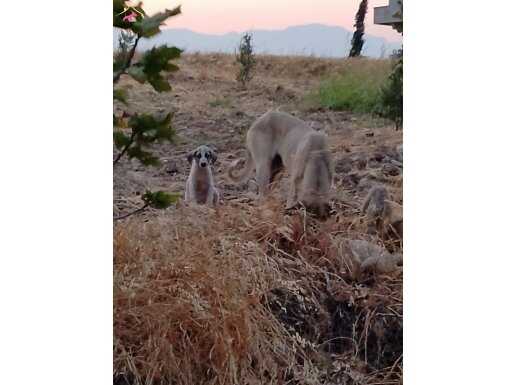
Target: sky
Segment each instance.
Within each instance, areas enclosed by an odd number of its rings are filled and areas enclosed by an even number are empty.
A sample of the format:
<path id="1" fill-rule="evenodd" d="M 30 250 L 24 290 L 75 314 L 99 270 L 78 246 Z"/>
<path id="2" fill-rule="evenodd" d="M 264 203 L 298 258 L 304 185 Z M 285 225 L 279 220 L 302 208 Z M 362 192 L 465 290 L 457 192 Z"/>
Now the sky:
<path id="1" fill-rule="evenodd" d="M 316 23 L 343 27 L 353 31 L 354 17 L 361 0 L 178 0 L 143 0 L 143 8 L 150 15 L 166 8 L 170 9 L 182 4 L 182 14 L 171 18 L 166 25 L 172 28 L 187 28 L 197 32 L 213 34 L 221 34 L 233 31 L 240 32 L 251 29 L 283 29 L 289 26 Z M 389 41 L 402 41 L 402 36 L 390 27 L 373 24 L 373 7 L 387 5 L 389 0 L 369 0 L 369 6 L 365 24 L 365 32 L 371 35 L 382 37 Z"/>

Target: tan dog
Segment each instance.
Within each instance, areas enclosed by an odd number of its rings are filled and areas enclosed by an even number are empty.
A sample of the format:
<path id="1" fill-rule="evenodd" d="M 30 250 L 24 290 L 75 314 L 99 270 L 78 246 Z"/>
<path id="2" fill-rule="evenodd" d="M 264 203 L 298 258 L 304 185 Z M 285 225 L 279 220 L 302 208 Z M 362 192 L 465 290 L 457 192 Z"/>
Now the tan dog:
<path id="1" fill-rule="evenodd" d="M 190 203 L 216 205 L 220 202 L 220 195 L 217 188 L 215 186 L 214 178 L 212 172 L 211 167 L 215 162 L 217 158 L 215 150 L 211 146 L 201 145 L 193 151 L 189 153 L 187 157 L 188 161 L 191 165 L 190 173 L 186 182 L 185 193 L 185 202 Z"/>
<path id="2" fill-rule="evenodd" d="M 303 121 L 286 113 L 275 111 L 269 111 L 255 121 L 247 133 L 246 148 L 246 165 L 240 176 L 235 175 L 235 170 L 241 166 L 242 159 L 235 161 L 229 169 L 228 176 L 233 183 L 240 183 L 248 179 L 255 167 L 260 199 L 264 198 L 268 193 L 270 184 L 281 169 L 285 167 L 290 176 L 290 183 L 287 204 L 287 208 L 293 207 L 299 202 L 322 217 L 326 217 L 329 213 L 329 196 L 333 175 L 333 168 L 326 135 L 315 131 Z"/>

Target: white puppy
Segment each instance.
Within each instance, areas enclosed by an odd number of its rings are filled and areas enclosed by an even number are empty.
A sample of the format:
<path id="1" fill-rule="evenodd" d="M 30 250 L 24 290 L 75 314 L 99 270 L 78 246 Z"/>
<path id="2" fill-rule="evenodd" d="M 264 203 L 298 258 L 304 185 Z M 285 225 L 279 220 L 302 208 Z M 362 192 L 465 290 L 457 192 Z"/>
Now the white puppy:
<path id="1" fill-rule="evenodd" d="M 185 202 L 190 203 L 215 205 L 219 204 L 220 196 L 215 184 L 211 167 L 216 161 L 217 157 L 215 149 L 206 145 L 201 145 L 193 151 L 188 154 L 187 158 L 191 166 L 190 174 L 186 182 L 185 193 Z"/>

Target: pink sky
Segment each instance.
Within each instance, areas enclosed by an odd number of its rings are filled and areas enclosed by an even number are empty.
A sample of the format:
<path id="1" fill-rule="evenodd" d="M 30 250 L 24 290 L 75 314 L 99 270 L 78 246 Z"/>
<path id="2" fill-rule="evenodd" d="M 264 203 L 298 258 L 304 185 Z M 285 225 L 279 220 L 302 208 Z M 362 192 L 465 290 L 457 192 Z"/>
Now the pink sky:
<path id="1" fill-rule="evenodd" d="M 354 19 L 360 0 L 226 0 L 184 0 L 180 1 L 164 0 L 143 0 L 144 9 L 149 14 L 181 4 L 183 13 L 171 19 L 167 24 L 172 28 L 187 28 L 199 32 L 218 34 L 234 31 L 240 32 L 250 29 L 281 29 L 294 25 L 317 23 L 344 27 L 353 31 Z M 369 8 L 365 23 L 366 33 L 377 36 L 383 37 L 390 41 L 401 41 L 403 37 L 390 27 L 373 24 L 373 7 L 387 5 L 389 0 L 369 0 Z"/>

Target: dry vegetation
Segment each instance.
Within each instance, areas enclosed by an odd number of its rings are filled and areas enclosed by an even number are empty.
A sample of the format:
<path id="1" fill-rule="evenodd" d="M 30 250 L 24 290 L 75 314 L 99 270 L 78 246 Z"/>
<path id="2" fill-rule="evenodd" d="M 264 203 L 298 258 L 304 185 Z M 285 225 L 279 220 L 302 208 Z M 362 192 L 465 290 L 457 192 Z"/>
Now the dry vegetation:
<path id="1" fill-rule="evenodd" d="M 114 180 L 115 215 L 126 212 L 138 206 L 138 194 L 146 188 L 182 191 L 189 169 L 185 153 L 200 143 L 214 143 L 220 149 L 216 176 L 225 198 L 225 204 L 217 209 L 178 207 L 161 212 L 151 211 L 116 224 L 114 234 L 114 377 L 116 384 L 402 384 L 402 267 L 389 273 L 360 272 L 350 249 L 348 240 L 361 239 L 402 254 L 402 244 L 395 238 L 367 234 L 367 226 L 358 210 L 368 190 L 377 183 L 387 186 L 391 199 L 402 205 L 402 166 L 396 148 L 402 141 L 402 134 L 384 122 L 363 116 L 306 107 L 305 98 L 323 79 L 346 68 L 342 60 L 295 57 L 258 56 L 256 76 L 247 89 L 241 89 L 234 79 L 237 68 L 231 55 L 186 55 L 179 64 L 182 70 L 169 79 L 175 89 L 169 94 L 158 94 L 127 79 L 121 81 L 130 88 L 130 105 L 137 111 L 175 108 L 176 145 L 156 145 L 154 150 L 164 161 L 160 168 L 146 168 L 125 159 L 115 171 Z M 335 214 L 325 222 L 316 221 L 302 211 L 284 213 L 283 184 L 277 186 L 274 196 L 265 207 L 257 207 L 253 198 L 254 186 L 232 186 L 225 181 L 223 172 L 242 146 L 245 132 L 256 117 L 274 107 L 293 113 L 328 133 L 337 176 L 333 206 Z"/>

